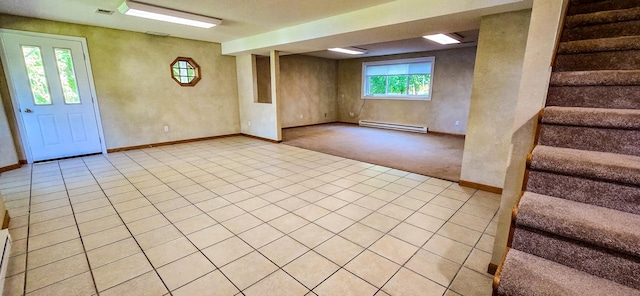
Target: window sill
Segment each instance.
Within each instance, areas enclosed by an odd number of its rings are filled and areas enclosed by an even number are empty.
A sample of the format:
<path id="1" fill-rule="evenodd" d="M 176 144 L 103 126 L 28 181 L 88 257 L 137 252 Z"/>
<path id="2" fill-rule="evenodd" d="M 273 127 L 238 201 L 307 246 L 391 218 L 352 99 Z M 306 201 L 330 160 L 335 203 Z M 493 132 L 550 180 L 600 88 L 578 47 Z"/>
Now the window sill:
<path id="1" fill-rule="evenodd" d="M 431 101 L 431 98 L 410 97 L 404 97 L 384 96 L 363 96 L 362 99 L 382 100 L 395 100 L 414 101 Z"/>

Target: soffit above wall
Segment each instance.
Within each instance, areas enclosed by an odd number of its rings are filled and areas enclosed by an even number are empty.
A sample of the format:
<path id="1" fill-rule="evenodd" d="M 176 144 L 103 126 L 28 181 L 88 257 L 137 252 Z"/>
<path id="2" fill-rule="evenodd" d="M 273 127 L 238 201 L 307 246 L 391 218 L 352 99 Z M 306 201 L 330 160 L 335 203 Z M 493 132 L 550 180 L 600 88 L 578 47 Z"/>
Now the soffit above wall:
<path id="1" fill-rule="evenodd" d="M 368 57 L 389 55 L 440 50 L 477 46 L 479 30 L 468 30 L 470 31 L 454 32 L 463 37 L 460 44 L 445 45 L 441 45 L 425 39 L 421 37 L 371 44 L 355 45 L 355 47 L 366 49 L 368 53 L 360 55 L 351 55 L 338 53 L 326 50 L 305 53 L 303 54 L 313 56 L 330 59 L 344 59 Z"/>
<path id="2" fill-rule="evenodd" d="M 211 29 L 196 28 L 127 16 L 116 11 L 122 0 L 1 0 L 0 13 L 133 31 L 166 33 L 174 37 L 222 43 L 222 53 L 230 55 L 257 54 L 268 55 L 271 50 L 277 50 L 287 54 L 306 54 L 335 59 L 352 58 L 348 56 L 331 55 L 325 52 L 326 48 L 350 46 L 371 47 L 368 56 L 446 49 L 461 46 L 475 46 L 469 43 L 461 45 L 444 47 L 427 43 L 418 37 L 434 33 L 468 32 L 479 29 L 480 18 L 485 15 L 530 8 L 533 0 L 459 0 L 453 1 L 431 0 L 325 0 L 321 1 L 293 0 L 248 1 L 226 0 L 207 1 L 195 0 L 174 1 L 170 0 L 139 0 L 146 3 L 224 19 L 222 25 Z M 95 13 L 96 9 L 116 10 L 111 16 Z"/>

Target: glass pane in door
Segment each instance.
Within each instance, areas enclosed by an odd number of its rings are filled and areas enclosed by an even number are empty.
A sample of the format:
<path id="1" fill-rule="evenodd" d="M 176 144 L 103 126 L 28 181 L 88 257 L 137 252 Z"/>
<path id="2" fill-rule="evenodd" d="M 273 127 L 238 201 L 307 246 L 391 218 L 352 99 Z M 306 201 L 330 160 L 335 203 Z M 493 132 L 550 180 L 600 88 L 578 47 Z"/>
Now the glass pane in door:
<path id="1" fill-rule="evenodd" d="M 28 76 L 32 94 L 36 105 L 48 105 L 52 104 L 51 97 L 48 86 L 40 47 L 34 46 L 22 46 L 22 51 Z"/>
<path id="2" fill-rule="evenodd" d="M 78 90 L 77 82 L 72 59 L 71 50 L 63 48 L 54 48 L 57 66 L 59 74 L 63 92 L 64 100 L 66 104 L 80 104 L 80 96 Z"/>

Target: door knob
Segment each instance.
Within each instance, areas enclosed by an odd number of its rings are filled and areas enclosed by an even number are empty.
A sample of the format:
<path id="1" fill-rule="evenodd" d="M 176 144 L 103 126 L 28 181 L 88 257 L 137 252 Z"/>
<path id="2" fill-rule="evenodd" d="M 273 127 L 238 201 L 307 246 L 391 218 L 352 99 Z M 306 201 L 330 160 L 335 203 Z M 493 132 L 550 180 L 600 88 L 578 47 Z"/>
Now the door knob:
<path id="1" fill-rule="evenodd" d="M 27 108 L 27 110 L 26 108 L 24 112 L 27 113 L 33 113 L 33 111 L 32 110 Z"/>

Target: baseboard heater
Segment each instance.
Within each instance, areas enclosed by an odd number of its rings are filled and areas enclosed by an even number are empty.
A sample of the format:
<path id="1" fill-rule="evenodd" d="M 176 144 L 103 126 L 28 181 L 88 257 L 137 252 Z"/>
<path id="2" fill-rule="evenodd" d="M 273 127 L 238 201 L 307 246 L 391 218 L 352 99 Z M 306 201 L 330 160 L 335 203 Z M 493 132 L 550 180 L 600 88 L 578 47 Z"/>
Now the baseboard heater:
<path id="1" fill-rule="evenodd" d="M 401 131 L 405 131 L 421 133 L 427 133 L 427 127 L 425 126 L 408 125 L 392 123 L 380 122 L 376 121 L 360 120 L 359 123 L 360 126 L 369 127 L 397 130 Z"/>

